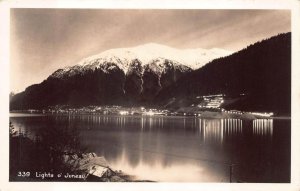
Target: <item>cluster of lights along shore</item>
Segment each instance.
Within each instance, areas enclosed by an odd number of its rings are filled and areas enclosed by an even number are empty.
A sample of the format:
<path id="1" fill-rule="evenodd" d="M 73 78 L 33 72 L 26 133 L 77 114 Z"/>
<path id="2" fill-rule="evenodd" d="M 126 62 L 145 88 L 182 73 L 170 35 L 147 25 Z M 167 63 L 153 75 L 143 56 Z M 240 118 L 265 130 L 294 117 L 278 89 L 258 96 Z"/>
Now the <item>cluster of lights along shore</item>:
<path id="1" fill-rule="evenodd" d="M 246 113 L 262 117 L 270 117 L 275 114 L 272 112 L 246 112 L 235 110 L 226 110 L 221 106 L 225 102 L 226 96 L 225 94 L 218 94 L 216 95 L 197 96 L 196 99 L 199 100 L 197 104 L 193 104 L 189 107 L 194 108 L 193 112 L 177 111 L 170 111 L 166 109 L 160 109 L 140 107 L 132 107 L 110 106 L 90 106 L 79 108 L 70 108 L 67 106 L 61 106 L 57 105 L 48 109 L 40 110 L 29 109 L 25 112 L 32 113 L 55 114 L 82 114 L 86 113 L 99 114 L 110 115 L 108 114 L 125 115 L 141 115 L 152 116 L 156 115 L 175 116 L 196 116 L 201 117 L 202 112 L 212 110 L 218 112 L 222 112 L 230 114 L 236 114 L 241 115 Z M 238 96 L 245 96 L 245 94 L 241 94 Z"/>

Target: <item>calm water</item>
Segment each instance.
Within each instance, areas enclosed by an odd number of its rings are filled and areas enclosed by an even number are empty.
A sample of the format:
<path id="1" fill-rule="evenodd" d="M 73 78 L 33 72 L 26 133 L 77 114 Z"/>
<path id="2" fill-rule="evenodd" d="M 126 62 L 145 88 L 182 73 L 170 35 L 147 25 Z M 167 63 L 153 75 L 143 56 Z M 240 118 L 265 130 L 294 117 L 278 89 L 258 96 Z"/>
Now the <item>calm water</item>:
<path id="1" fill-rule="evenodd" d="M 34 139 L 44 133 L 50 132 L 46 135 L 58 142 L 65 142 L 65 138 L 55 135 L 54 130 L 59 134 L 68 133 L 78 138 L 80 147 L 86 149 L 86 152 L 92 152 L 105 157 L 113 168 L 148 180 L 172 182 L 230 182 L 230 165 L 232 165 L 231 178 L 233 182 L 290 182 L 290 120 L 261 119 L 252 121 L 245 121 L 237 119 L 208 119 L 188 117 L 118 116 L 84 115 L 38 116 L 17 116 L 11 115 L 10 120 L 18 131 Z"/>

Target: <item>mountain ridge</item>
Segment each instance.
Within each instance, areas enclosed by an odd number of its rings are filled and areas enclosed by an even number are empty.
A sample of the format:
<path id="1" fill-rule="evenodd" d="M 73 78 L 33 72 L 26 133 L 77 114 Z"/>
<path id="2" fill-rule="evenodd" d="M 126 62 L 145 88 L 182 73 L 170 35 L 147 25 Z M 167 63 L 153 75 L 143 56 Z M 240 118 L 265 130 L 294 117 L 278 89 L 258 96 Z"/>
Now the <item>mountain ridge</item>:
<path id="1" fill-rule="evenodd" d="M 215 59 L 196 70 L 193 70 L 187 66 L 179 62 L 161 57 L 150 60 L 147 64 L 143 63 L 140 59 L 135 58 L 127 62 L 127 70 L 119 66 L 116 60 L 102 64 L 92 57 L 89 59 L 84 59 L 81 65 L 76 65 L 71 67 L 70 74 L 62 78 L 50 76 L 40 84 L 36 84 L 28 87 L 25 91 L 13 96 L 10 103 L 10 109 L 44 108 L 53 105 L 68 105 L 72 106 L 101 105 L 147 106 L 156 107 L 161 107 L 165 105 L 172 108 L 181 107 L 197 106 L 197 98 L 205 95 L 220 94 L 228 96 L 235 100 L 222 106 L 228 109 L 236 109 L 244 111 L 274 111 L 278 113 L 290 113 L 291 65 L 291 33 L 285 33 L 255 43 L 231 55 Z M 82 71 L 82 66 L 90 66 L 83 72 L 76 72 L 76 70 Z M 63 69 L 55 71 L 65 73 Z M 237 95 L 244 95 L 242 98 Z"/>
<path id="2" fill-rule="evenodd" d="M 164 45 L 153 43 L 146 43 L 148 44 L 140 45 L 135 47 L 125 48 L 110 49 L 94 55 L 85 58 L 80 61 L 75 65 L 56 70 L 50 77 L 59 78 L 63 77 L 66 74 L 74 75 L 87 70 L 98 68 L 107 63 L 115 63 L 119 68 L 123 70 L 125 74 L 127 73 L 130 63 L 135 60 L 139 60 L 143 66 L 145 66 L 151 63 L 158 58 L 172 61 L 174 63 L 184 65 L 192 69 L 196 69 L 201 67 L 211 60 L 231 54 L 232 52 L 217 48 L 209 49 L 208 50 L 199 48 L 195 49 L 178 49 L 174 48 Z"/>
<path id="3" fill-rule="evenodd" d="M 185 107 L 194 104 L 192 100 L 199 96 L 215 94 L 225 94 L 230 97 L 235 98 L 235 102 L 226 105 L 225 109 L 234 109 L 246 111 L 273 111 L 279 113 L 283 113 L 290 114 L 291 96 L 291 32 L 279 34 L 267 39 L 256 42 L 229 56 L 222 58 L 215 59 L 201 68 L 190 73 L 170 86 L 160 92 L 155 101 L 163 105 L 171 102 L 169 98 L 174 98 L 170 105 L 171 107 L 178 106 Z M 239 97 L 242 93 L 244 97 Z"/>

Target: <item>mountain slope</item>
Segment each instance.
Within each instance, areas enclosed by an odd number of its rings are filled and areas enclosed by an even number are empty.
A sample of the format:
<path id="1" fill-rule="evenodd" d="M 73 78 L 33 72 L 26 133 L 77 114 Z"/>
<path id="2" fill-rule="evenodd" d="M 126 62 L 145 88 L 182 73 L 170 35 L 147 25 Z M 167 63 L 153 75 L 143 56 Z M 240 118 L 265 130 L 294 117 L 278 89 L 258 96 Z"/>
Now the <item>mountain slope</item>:
<path id="1" fill-rule="evenodd" d="M 118 104 L 119 105 L 146 104 L 152 102 L 156 95 L 163 89 L 171 85 L 179 79 L 185 74 L 191 72 L 193 68 L 198 68 L 202 66 L 207 62 L 217 57 L 227 55 L 231 53 L 227 51 L 219 49 L 206 50 L 202 49 L 189 49 L 181 50 L 152 43 L 136 47 L 130 48 L 112 49 L 84 59 L 76 65 L 57 70 L 46 79 L 42 83 L 30 86 L 23 92 L 14 96 L 10 103 L 10 109 L 18 109 L 43 108 L 48 106 L 60 104 L 64 105 L 67 104 L 72 106 Z"/>
<path id="2" fill-rule="evenodd" d="M 155 97 L 160 90 L 173 83 L 184 74 L 191 71 L 191 69 L 168 60 L 163 60 L 161 67 L 155 63 L 150 64 L 149 67 L 142 68 L 140 61 L 136 60 L 131 63 L 127 74 L 114 63 L 109 63 L 103 66 L 106 68 L 114 68 L 107 71 L 106 69 L 100 68 L 96 68 L 93 70 L 88 70 L 83 74 L 81 73 L 62 78 L 55 78 L 51 76 L 40 84 L 33 85 L 29 87 L 23 92 L 14 96 L 11 101 L 10 106 L 11 109 L 15 109 L 42 108 L 53 105 L 69 105 L 73 106 L 96 105 L 121 105 L 143 103 L 148 101 Z M 166 83 L 162 83 L 165 79 Z"/>
<path id="3" fill-rule="evenodd" d="M 237 98 L 235 102 L 227 104 L 226 108 L 250 111 L 273 111 L 279 113 L 290 113 L 291 95 L 291 33 L 277 35 L 269 39 L 258 42 L 242 50 L 224 58 L 220 58 L 213 61 L 198 70 L 192 72 L 161 92 L 156 98 L 156 102 L 162 105 L 169 103 L 169 107 L 179 106 L 187 106 L 193 103 L 186 100 L 193 99 L 197 96 L 216 94 L 225 94 L 230 97 Z M 242 93 L 245 96 L 239 97 Z M 187 103 L 180 105 L 179 103 Z"/>
<path id="4" fill-rule="evenodd" d="M 99 54 L 88 57 L 83 59 L 76 65 L 57 70 L 50 77 L 56 78 L 60 78 L 69 77 L 80 73 L 84 73 L 89 70 L 93 70 L 101 68 L 104 72 L 108 72 L 109 70 L 114 69 L 114 65 L 107 66 L 108 63 L 113 63 L 126 74 L 131 66 L 129 65 L 135 60 L 139 60 L 139 61 L 143 67 L 150 64 L 157 59 L 164 59 L 173 61 L 174 63 L 181 64 L 188 67 L 192 69 L 197 69 L 201 67 L 213 59 L 226 56 L 233 52 L 221 49 L 214 48 L 209 50 L 203 49 L 177 49 L 173 48 L 163 45 L 152 43 L 147 44 L 138 46 L 137 47 L 112 49 L 105 51 Z"/>

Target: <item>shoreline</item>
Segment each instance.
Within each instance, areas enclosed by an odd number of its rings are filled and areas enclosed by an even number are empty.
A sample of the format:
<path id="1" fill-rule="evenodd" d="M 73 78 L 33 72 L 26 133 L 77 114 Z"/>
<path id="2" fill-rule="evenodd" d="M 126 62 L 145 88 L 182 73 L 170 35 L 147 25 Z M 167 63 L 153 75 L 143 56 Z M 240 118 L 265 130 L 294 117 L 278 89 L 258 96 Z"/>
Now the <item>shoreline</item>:
<path id="1" fill-rule="evenodd" d="M 42 139 L 33 139 L 23 134 L 19 134 L 15 131 L 14 126 L 10 123 L 10 133 L 9 140 L 10 144 L 9 155 L 10 158 L 9 181 L 16 182 L 45 182 L 49 181 L 60 182 L 155 182 L 150 180 L 143 180 L 134 175 L 130 175 L 119 169 L 114 169 L 104 157 L 105 156 L 98 156 L 94 153 L 86 153 L 81 148 L 69 147 L 54 146 Z M 62 143 L 63 146 L 66 143 Z"/>
<path id="2" fill-rule="evenodd" d="M 18 111 L 11 111 L 13 112 L 9 112 L 9 117 L 29 117 L 50 116 L 70 116 L 68 115 L 77 116 L 83 116 L 87 115 L 100 116 L 109 116 L 136 117 L 155 117 L 186 118 L 197 118 L 204 119 L 202 118 L 211 119 L 230 119 L 230 118 L 235 119 L 250 120 L 261 119 L 265 119 L 286 120 L 291 120 L 291 116 L 281 115 L 283 116 L 262 116 L 249 113 L 230 113 L 226 112 L 210 111 L 203 111 L 196 113 L 198 114 L 190 115 L 192 114 L 186 115 L 130 115 L 112 114 L 90 113 L 30 113 Z"/>

